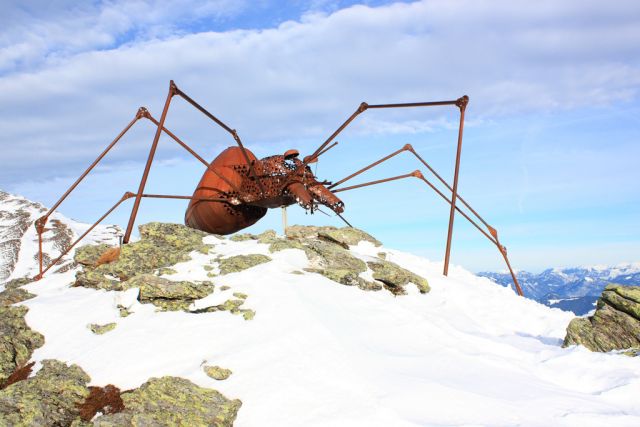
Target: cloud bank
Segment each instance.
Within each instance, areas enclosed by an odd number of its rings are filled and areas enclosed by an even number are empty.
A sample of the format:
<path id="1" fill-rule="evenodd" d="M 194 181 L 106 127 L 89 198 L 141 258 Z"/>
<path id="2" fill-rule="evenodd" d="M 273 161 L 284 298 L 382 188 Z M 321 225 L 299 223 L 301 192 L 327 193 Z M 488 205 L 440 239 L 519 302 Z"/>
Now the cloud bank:
<path id="1" fill-rule="evenodd" d="M 377 7 L 353 6 L 330 14 L 308 13 L 296 21 L 287 21 L 272 29 L 188 32 L 186 27 L 198 19 L 216 20 L 239 13 L 246 4 L 221 0 L 199 9 L 187 1 L 167 8 L 162 2 L 110 2 L 108 7 L 84 6 L 15 8 L 4 20 L 9 26 L 2 36 L 0 91 L 0 144 L 3 148 L 1 183 L 24 179 L 26 173 L 39 178 L 59 175 L 72 166 L 92 158 L 132 118 L 139 105 L 147 105 L 158 117 L 170 79 L 237 130 L 249 144 L 272 144 L 280 140 L 322 140 L 362 101 L 375 102 L 454 99 L 466 92 L 471 96 L 470 113 L 477 118 L 489 118 L 534 111 L 550 111 L 637 101 L 640 72 L 640 2 L 620 0 L 613 5 L 598 1 L 426 1 Z M 197 147 L 219 147 L 230 142 L 193 110 L 176 104 L 167 123 Z M 426 132 L 443 117 L 413 111 L 385 115 L 379 123 L 363 121 L 354 126 L 357 132 Z M 122 160 L 144 156 L 152 131 L 147 130 L 134 136 L 113 159 Z M 29 32 L 17 30 L 19 21 L 29 18 Z M 168 151 L 166 156 L 177 155 L 178 151 Z M 399 121 L 384 126 L 384 120 Z"/>

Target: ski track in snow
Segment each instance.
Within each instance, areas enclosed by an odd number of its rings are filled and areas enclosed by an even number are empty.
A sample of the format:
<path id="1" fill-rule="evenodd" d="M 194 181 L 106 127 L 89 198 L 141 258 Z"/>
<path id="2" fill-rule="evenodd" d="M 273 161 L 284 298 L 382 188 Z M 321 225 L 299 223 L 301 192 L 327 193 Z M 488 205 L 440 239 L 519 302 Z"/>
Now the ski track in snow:
<path id="1" fill-rule="evenodd" d="M 574 315 L 516 296 L 513 291 L 452 265 L 449 278 L 441 275 L 442 263 L 362 242 L 351 250 L 364 260 L 384 250 L 388 259 L 428 279 L 432 290 L 424 296 L 409 284 L 409 295 L 397 297 L 386 291 L 366 292 L 330 281 L 317 273 L 290 274 L 307 266 L 305 253 L 292 249 L 270 254 L 265 246 L 254 241 L 236 242 L 209 237 L 204 242 L 217 244 L 211 256 L 193 252 L 191 261 L 176 265 L 177 274 L 163 277 L 173 280 L 212 280 L 216 286 L 214 294 L 195 304 L 200 306 L 221 303 L 238 291 L 249 295 L 243 307 L 257 311 L 251 322 L 227 312 L 192 314 L 181 312 L 156 312 L 154 306 L 137 303 L 135 291 L 112 292 L 70 287 L 76 270 L 49 276 L 25 287 L 39 296 L 23 303 L 30 308 L 26 318 L 30 326 L 44 335 L 47 343 L 33 354 L 37 362 L 51 357 L 80 365 L 91 377 L 93 385 L 113 384 L 124 390 L 134 388 L 153 377 L 172 375 L 188 378 L 199 385 L 216 389 L 228 397 L 243 401 L 235 426 L 640 426 L 640 358 L 590 352 L 582 347 L 560 348 L 566 326 Z M 210 279 L 203 268 L 218 254 L 227 255 L 266 253 L 274 260 L 244 271 Z M 202 370 L 203 363 L 229 368 L 234 372 L 226 382 L 210 379 Z M 101 336 L 91 333 L 86 324 L 116 322 L 116 329 Z M 132 315 L 121 319 L 116 304 L 131 304 Z M 221 285 L 231 286 L 221 293 Z"/>

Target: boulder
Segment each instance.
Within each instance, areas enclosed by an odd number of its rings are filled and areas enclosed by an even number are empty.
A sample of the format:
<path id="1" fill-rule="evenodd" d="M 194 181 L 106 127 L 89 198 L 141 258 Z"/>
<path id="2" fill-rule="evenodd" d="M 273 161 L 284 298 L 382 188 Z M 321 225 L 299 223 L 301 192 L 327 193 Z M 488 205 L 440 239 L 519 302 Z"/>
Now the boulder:
<path id="1" fill-rule="evenodd" d="M 100 335 L 101 335 L 106 333 L 116 328 L 117 324 L 114 322 L 106 324 L 100 325 L 102 324 L 90 324 L 86 326 L 95 334 Z"/>
<path id="2" fill-rule="evenodd" d="M 177 263 L 190 260 L 190 252 L 197 251 L 208 253 L 210 246 L 203 244 L 202 239 L 208 234 L 182 225 L 159 223 L 155 222 L 143 225 L 139 227 L 141 237 L 139 241 L 123 245 L 118 260 L 97 266 L 93 266 L 97 260 L 96 255 L 101 245 L 91 248 L 81 247 L 76 254 L 76 261 L 80 263 L 84 262 L 84 269 L 76 275 L 76 281 L 75 286 L 81 286 L 99 289 L 112 290 L 122 290 L 122 282 L 142 273 L 150 273 L 158 269 L 171 266 Z"/>
<path id="3" fill-rule="evenodd" d="M 240 271 L 271 261 L 271 258 L 265 255 L 259 254 L 251 254 L 249 255 L 240 255 L 219 259 L 218 261 L 220 272 L 223 275 Z"/>
<path id="4" fill-rule="evenodd" d="M 30 329 L 26 322 L 24 317 L 28 311 L 27 307 L 19 306 L 0 306 L 0 384 L 4 382 L 15 370 L 28 362 L 34 350 L 44 345 L 44 338 L 41 334 Z"/>
<path id="5" fill-rule="evenodd" d="M 306 271 L 318 273 L 332 280 L 344 285 L 366 287 L 368 283 L 358 275 L 364 272 L 368 269 L 366 263 L 352 255 L 346 250 L 339 245 L 332 243 L 316 240 L 311 240 L 305 243 L 304 248 L 310 263 L 310 267 L 304 269 Z"/>
<path id="6" fill-rule="evenodd" d="M 0 425 L 13 426 L 70 426 L 79 416 L 79 407 L 90 393 L 86 385 L 90 380 L 89 376 L 77 365 L 69 366 L 62 362 L 55 360 L 43 360 L 41 369 L 35 376 L 15 383 L 0 391 Z"/>
<path id="7" fill-rule="evenodd" d="M 431 291 L 427 280 L 391 262 L 383 260 L 379 260 L 366 263 L 373 272 L 373 278 L 383 283 L 386 289 L 387 289 L 396 295 L 407 294 L 403 287 L 412 282 L 422 294 Z"/>
<path id="8" fill-rule="evenodd" d="M 203 368 L 206 374 L 211 378 L 218 380 L 225 380 L 229 378 L 232 373 L 232 371 L 228 369 L 217 366 L 204 366 Z"/>
<path id="9" fill-rule="evenodd" d="M 586 318 L 576 318 L 569 323 L 563 346 L 566 347 L 570 345 L 580 344 L 593 351 L 607 352 L 612 350 L 633 349 L 629 354 L 635 355 L 640 348 L 640 286 L 624 286 L 611 284 L 606 287 L 597 303 L 597 307 L 593 316 Z"/>
<path id="10" fill-rule="evenodd" d="M 0 305 L 5 306 L 11 305 L 20 302 L 36 297 L 34 295 L 24 289 L 20 288 L 10 288 L 0 292 Z"/>
<path id="11" fill-rule="evenodd" d="M 230 400 L 216 390 L 202 388 L 185 379 L 169 376 L 160 378 L 153 378 L 135 390 L 121 394 L 125 409 L 118 413 L 99 416 L 93 420 L 93 426 L 98 427 L 135 426 L 164 426 L 168 425 L 181 426 L 232 426 L 238 411 L 242 404 L 241 400 Z"/>
<path id="12" fill-rule="evenodd" d="M 196 300 L 206 297 L 214 291 L 214 285 L 210 282 L 195 283 L 187 281 L 173 281 L 150 274 L 140 274 L 127 281 L 122 284 L 123 289 L 140 288 L 138 299 L 141 303 L 150 303 L 166 311 L 170 311 L 187 310 L 190 305 Z"/>

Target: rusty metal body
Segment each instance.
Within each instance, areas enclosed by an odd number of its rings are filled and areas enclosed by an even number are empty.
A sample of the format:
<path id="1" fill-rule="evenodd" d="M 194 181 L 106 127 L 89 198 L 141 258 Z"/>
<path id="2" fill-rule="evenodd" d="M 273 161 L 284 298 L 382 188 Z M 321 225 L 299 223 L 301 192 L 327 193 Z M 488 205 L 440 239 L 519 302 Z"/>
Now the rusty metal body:
<path id="1" fill-rule="evenodd" d="M 464 96 L 455 100 L 430 102 L 370 105 L 363 102 L 349 118 L 322 144 L 310 155 L 300 160 L 298 150 L 288 150 L 282 154 L 259 159 L 249 150 L 245 148 L 237 132 L 213 115 L 183 92 L 171 80 L 168 94 L 160 120 L 155 120 L 143 106 L 139 109 L 136 116 L 66 192 L 47 214 L 35 222 L 39 240 L 40 252 L 39 258 L 40 270 L 39 279 L 67 253 L 125 200 L 134 198 L 134 203 L 123 241 L 128 243 L 142 198 L 157 198 L 190 200 L 185 215 L 185 224 L 190 227 L 214 234 L 230 234 L 251 226 L 264 217 L 268 209 L 289 206 L 297 203 L 311 214 L 322 205 L 328 208 L 349 225 L 341 214 L 344 210 L 344 204 L 334 193 L 414 177 L 425 183 L 450 205 L 450 210 L 443 275 L 447 275 L 449 263 L 455 212 L 459 213 L 497 247 L 510 271 L 518 295 L 524 295 L 508 260 L 506 248 L 499 242 L 497 230 L 490 225 L 457 193 L 465 111 L 469 98 Z M 334 183 L 317 180 L 308 165 L 317 161 L 318 157 L 338 144 L 334 139 L 359 115 L 369 109 L 432 107 L 439 106 L 457 106 L 460 114 L 454 171 L 453 185 L 449 185 L 409 144 Z M 44 269 L 43 263 L 42 240 L 48 217 L 134 124 L 141 118 L 149 119 L 157 128 L 137 193 L 128 192 L 79 238 Z M 207 167 L 192 196 L 145 194 L 144 190 L 160 136 L 164 132 Z M 164 126 L 171 100 L 177 94 L 230 134 L 238 145 L 226 149 L 209 164 L 205 160 Z M 437 179 L 451 193 L 450 197 L 440 190 L 418 170 L 402 175 L 335 189 L 345 182 L 405 151 L 414 155 Z M 471 213 L 465 214 L 458 202 Z"/>
<path id="2" fill-rule="evenodd" d="M 297 158 L 297 151 L 292 150 L 284 155 L 277 155 L 258 160 L 250 150 L 244 149 L 257 175 L 253 178 L 240 147 L 229 147 L 213 160 L 203 175 L 195 191 L 185 214 L 185 225 L 207 232 L 226 235 L 236 232 L 252 225 L 264 216 L 269 208 L 285 207 L 297 203 L 305 209 L 313 211 L 317 204 L 321 204 L 340 214 L 344 205 L 324 184 L 316 180 L 310 168 Z M 225 203 L 199 200 L 203 198 L 219 198 L 229 201 Z M 258 180 L 262 183 L 262 189 L 257 185 Z"/>

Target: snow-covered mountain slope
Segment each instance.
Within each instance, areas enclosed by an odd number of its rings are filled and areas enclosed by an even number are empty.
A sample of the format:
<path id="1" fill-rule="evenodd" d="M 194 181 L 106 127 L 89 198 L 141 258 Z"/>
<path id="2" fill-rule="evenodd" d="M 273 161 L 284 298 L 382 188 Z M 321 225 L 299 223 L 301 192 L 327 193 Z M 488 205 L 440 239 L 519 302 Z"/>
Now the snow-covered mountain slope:
<path id="1" fill-rule="evenodd" d="M 0 190 L 0 283 L 10 279 L 28 276 L 32 277 L 37 274 L 38 238 L 34 225 L 34 221 L 46 214 L 47 210 L 43 205 L 28 200 L 20 196 L 13 195 Z M 46 227 L 47 231 L 43 234 L 43 249 L 45 266 L 51 260 L 57 258 L 76 238 L 87 230 L 90 225 L 81 223 L 68 219 L 56 211 L 50 217 Z M 117 244 L 119 228 L 115 226 L 99 225 L 87 237 L 84 243 L 101 242 L 112 244 Z M 62 267 L 72 259 L 73 251 L 58 264 Z"/>
<path id="2" fill-rule="evenodd" d="M 640 262 L 619 264 L 615 266 L 600 266 L 561 268 L 550 268 L 538 274 L 521 271 L 516 274 L 526 296 L 546 305 L 572 311 L 580 315 L 584 314 L 593 309 L 595 302 L 607 284 L 612 283 L 636 286 L 640 285 Z M 505 286 L 512 286 L 511 276 L 507 273 L 481 272 L 480 276 L 489 278 L 496 282 Z"/>
<path id="3" fill-rule="evenodd" d="M 425 295 L 409 285 L 407 295 L 396 296 L 385 290 L 374 292 L 340 284 L 320 274 L 304 271 L 311 263 L 302 249 L 287 249 L 271 253 L 268 245 L 255 240 L 235 241 L 209 236 L 203 242 L 213 246 L 207 253 L 192 251 L 191 260 L 172 266 L 176 273 L 162 276 L 173 281 L 213 281 L 215 292 L 194 304 L 194 308 L 224 303 L 235 292 L 247 295 L 243 306 L 256 312 L 252 321 L 225 311 L 190 313 L 182 311 L 160 312 L 153 305 L 139 303 L 137 289 L 110 291 L 73 287 L 76 270 L 48 275 L 43 280 L 24 286 L 37 297 L 26 301 L 28 325 L 45 336 L 45 345 L 34 352 L 34 361 L 53 358 L 78 364 L 91 376 L 94 385 L 113 384 L 124 390 L 136 387 L 152 377 L 171 375 L 184 377 L 204 387 L 215 388 L 229 398 L 243 400 L 235 426 L 640 426 L 640 360 L 615 354 L 593 353 L 581 347 L 560 348 L 571 314 L 516 295 L 512 291 L 453 265 L 448 278 L 441 275 L 443 264 L 365 242 L 350 247 L 351 254 L 365 261 L 377 260 L 383 251 L 387 259 L 427 279 L 432 290 Z M 272 260 L 239 272 L 217 275 L 219 261 L 240 254 L 264 254 Z M 234 372 L 226 381 L 217 381 L 205 375 L 202 365 L 218 365 Z M 116 328 L 103 335 L 94 335 L 86 325 L 115 322 Z M 369 270 L 359 276 L 370 280 L 373 273 Z M 121 317 L 123 305 L 131 314 Z"/>

